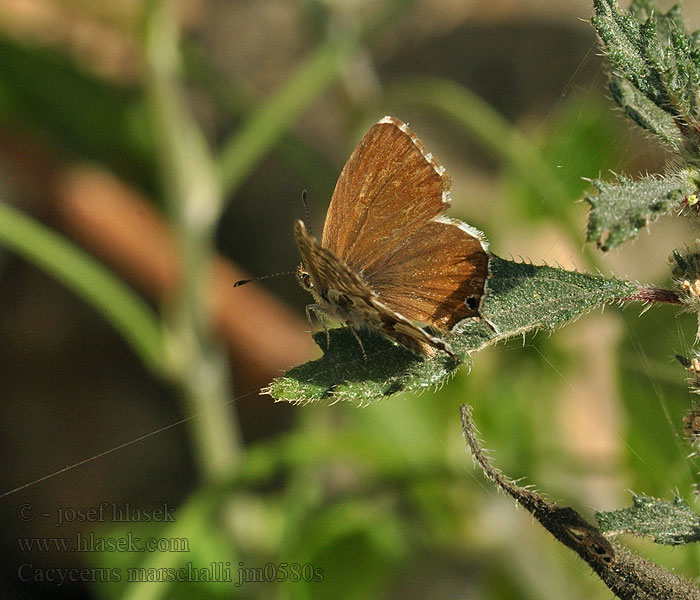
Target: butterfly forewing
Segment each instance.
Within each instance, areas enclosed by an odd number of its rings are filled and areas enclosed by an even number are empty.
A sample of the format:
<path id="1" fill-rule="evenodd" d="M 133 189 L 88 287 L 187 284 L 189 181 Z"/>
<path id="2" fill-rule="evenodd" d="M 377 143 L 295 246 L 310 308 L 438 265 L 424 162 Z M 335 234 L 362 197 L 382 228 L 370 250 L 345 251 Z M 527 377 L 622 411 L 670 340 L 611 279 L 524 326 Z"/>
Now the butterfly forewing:
<path id="1" fill-rule="evenodd" d="M 386 117 L 371 128 L 355 149 L 340 175 L 328 210 L 321 243 L 352 268 L 361 273 L 380 255 L 403 243 L 408 235 L 431 219 L 443 213 L 449 205 L 449 179 L 444 170 L 425 150 L 420 142 L 403 123 L 390 117 Z"/>
<path id="2" fill-rule="evenodd" d="M 487 273 L 488 255 L 482 233 L 461 222 L 441 216 L 450 203 L 450 181 L 445 171 L 404 123 L 391 117 L 385 117 L 371 128 L 358 145 L 345 166 L 337 183 L 324 226 L 322 244 L 348 265 L 377 294 L 385 305 L 410 320 L 423 322 L 444 330 L 450 329 L 461 319 L 477 315 Z"/>

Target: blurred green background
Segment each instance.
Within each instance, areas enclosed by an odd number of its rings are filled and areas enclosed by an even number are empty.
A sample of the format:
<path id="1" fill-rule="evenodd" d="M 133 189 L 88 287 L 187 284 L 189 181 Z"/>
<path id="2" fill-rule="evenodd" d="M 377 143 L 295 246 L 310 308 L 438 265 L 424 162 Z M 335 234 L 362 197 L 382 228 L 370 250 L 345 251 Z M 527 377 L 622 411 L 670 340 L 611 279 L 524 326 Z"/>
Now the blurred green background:
<path id="1" fill-rule="evenodd" d="M 4 532 L 0 575 L 7 598 L 328 598 L 603 599 L 611 595 L 572 552 L 558 544 L 475 471 L 461 436 L 458 405 L 468 402 L 496 466 L 587 517 L 631 503 L 629 490 L 669 498 L 676 493 L 691 501 L 698 468 L 683 440 L 681 417 L 692 402 L 674 353 L 689 353 L 698 322 L 672 308 L 612 307 L 595 311 L 553 335 L 531 335 L 481 353 L 446 386 L 418 397 L 400 395 L 366 407 L 277 404 L 257 391 L 284 369 L 314 356 L 303 311 L 310 298 L 288 275 L 233 290 L 235 279 L 293 269 L 299 261 L 291 233 L 292 220 L 303 215 L 300 190 L 308 189 L 314 228 L 319 231 L 338 173 L 367 127 L 387 113 L 406 121 L 453 177 L 451 214 L 484 231 L 495 254 L 670 286 L 667 255 L 696 235 L 685 221 L 663 219 L 624 247 L 605 256 L 584 244 L 586 178 L 662 171 L 667 156 L 626 122 L 606 94 L 606 67 L 596 47 L 589 0 L 415 1 L 162 1 L 4 0 L 0 6 L 0 425 L 0 508 Z M 76 552 L 77 538 L 105 540 L 131 537 L 185 540 L 187 552 Z M 202 569 L 214 563 L 229 568 L 233 582 L 128 582 L 128 567 L 141 567 L 162 574 L 189 564 Z M 134 508 L 177 507 L 174 522 L 98 522 L 69 511 L 103 504 Z M 697 548 L 670 549 L 625 539 L 651 559 L 693 579 L 699 570 Z M 322 572 L 322 581 L 268 581 L 237 584 L 239 567 L 280 575 L 284 563 Z M 700 24 L 700 8 L 685 7 L 691 29 Z"/>

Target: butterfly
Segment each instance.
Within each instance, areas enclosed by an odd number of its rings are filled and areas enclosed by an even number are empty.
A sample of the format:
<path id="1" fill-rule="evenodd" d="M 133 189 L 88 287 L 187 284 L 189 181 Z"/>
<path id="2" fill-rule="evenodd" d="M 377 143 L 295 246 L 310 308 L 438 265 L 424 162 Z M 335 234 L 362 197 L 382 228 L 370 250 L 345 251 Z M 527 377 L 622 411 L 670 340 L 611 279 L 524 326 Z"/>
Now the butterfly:
<path id="1" fill-rule="evenodd" d="M 300 219 L 294 223 L 294 236 L 303 261 L 296 273 L 300 285 L 312 294 L 316 303 L 307 307 L 307 316 L 314 312 L 348 325 L 359 340 L 353 328 L 366 327 L 376 330 L 418 355 L 432 357 L 438 349 L 457 359 L 449 344 L 434 333 L 450 331 L 461 319 L 477 316 L 488 272 L 487 242 L 481 232 L 461 221 L 443 216 L 450 203 L 450 180 L 445 170 L 403 122 L 388 115 L 370 128 L 345 164 L 334 190 L 319 243 Z"/>

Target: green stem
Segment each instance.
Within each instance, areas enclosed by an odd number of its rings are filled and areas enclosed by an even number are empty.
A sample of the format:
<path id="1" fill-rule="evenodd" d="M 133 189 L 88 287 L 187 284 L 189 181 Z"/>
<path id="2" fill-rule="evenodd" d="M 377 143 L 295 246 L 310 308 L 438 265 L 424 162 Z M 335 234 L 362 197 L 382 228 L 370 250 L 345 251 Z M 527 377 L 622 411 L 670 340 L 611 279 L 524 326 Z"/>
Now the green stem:
<path id="1" fill-rule="evenodd" d="M 172 4 L 164 0 L 150 0 L 146 16 L 146 59 L 150 70 L 147 82 L 147 94 L 150 105 L 156 150 L 161 167 L 163 185 L 171 219 L 177 231 L 182 255 L 183 279 L 179 293 L 165 312 L 170 335 L 167 339 L 173 375 L 181 385 L 184 397 L 192 412 L 200 416 L 192 420 L 194 443 L 203 475 L 210 481 L 219 481 L 231 474 L 239 460 L 239 431 L 230 402 L 233 396 L 227 362 L 223 352 L 212 338 L 210 316 L 210 285 L 214 230 L 222 208 L 220 184 L 205 141 L 184 104 L 178 76 L 179 59 L 179 32 Z"/>
<path id="2" fill-rule="evenodd" d="M 100 312 L 130 345 L 135 352 L 152 372 L 161 376 L 165 375 L 162 332 L 157 315 L 140 296 L 91 256 L 72 244 L 65 238 L 16 209 L 5 203 L 0 202 L 0 243 L 45 271 L 89 303 Z"/>
<path id="3" fill-rule="evenodd" d="M 415 0 L 393 0 L 372 14 L 361 29 L 345 29 L 336 36 L 327 40 L 310 55 L 283 86 L 256 110 L 252 114 L 237 133 L 221 151 L 219 162 L 223 186 L 227 197 L 231 197 L 261 159 L 309 106 L 337 79 L 346 65 L 364 42 L 392 21 L 395 16 Z"/>

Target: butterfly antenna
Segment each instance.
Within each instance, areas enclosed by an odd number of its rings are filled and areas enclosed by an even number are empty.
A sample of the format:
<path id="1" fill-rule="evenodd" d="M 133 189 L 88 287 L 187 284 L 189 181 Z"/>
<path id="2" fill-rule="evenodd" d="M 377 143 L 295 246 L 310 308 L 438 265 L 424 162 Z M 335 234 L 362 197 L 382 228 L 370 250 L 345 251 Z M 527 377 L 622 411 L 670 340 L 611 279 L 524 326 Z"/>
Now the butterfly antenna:
<path id="1" fill-rule="evenodd" d="M 302 192 L 302 200 L 304 208 L 306 218 L 306 222 L 307 230 L 310 235 L 313 235 L 312 232 L 310 216 L 307 199 L 307 191 L 305 188 Z"/>
<path id="2" fill-rule="evenodd" d="M 233 287 L 238 287 L 248 283 L 262 280 L 278 276 L 285 275 L 291 275 L 295 274 L 295 271 L 288 271 L 286 272 L 280 272 L 268 275 L 247 279 L 240 280 L 234 283 Z"/>

